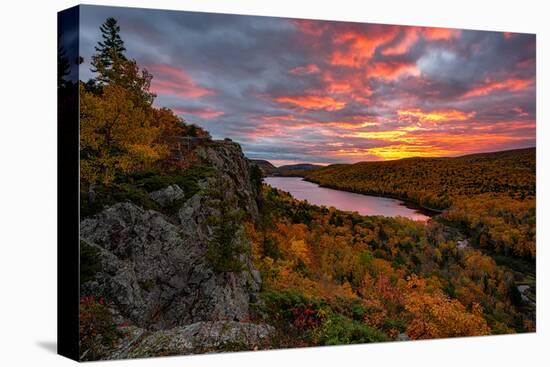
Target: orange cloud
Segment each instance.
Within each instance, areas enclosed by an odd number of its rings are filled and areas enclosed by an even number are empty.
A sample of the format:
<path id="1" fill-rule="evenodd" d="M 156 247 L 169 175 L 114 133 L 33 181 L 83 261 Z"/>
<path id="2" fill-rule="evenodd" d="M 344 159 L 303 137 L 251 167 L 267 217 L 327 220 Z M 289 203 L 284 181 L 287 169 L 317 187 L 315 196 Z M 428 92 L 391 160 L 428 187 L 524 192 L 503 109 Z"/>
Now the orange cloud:
<path id="1" fill-rule="evenodd" d="M 300 66 L 290 69 L 289 72 L 291 74 L 297 75 L 312 74 L 317 73 L 320 71 L 319 67 L 315 64 L 309 64 L 304 66 Z"/>
<path id="2" fill-rule="evenodd" d="M 489 94 L 495 91 L 506 90 L 513 91 L 517 91 L 525 89 L 532 84 L 532 80 L 528 79 L 510 79 L 502 81 L 495 81 L 487 80 L 481 85 L 472 89 L 463 95 L 466 97 L 473 97 L 484 96 Z"/>
<path id="3" fill-rule="evenodd" d="M 285 104 L 289 104 L 307 109 L 314 110 L 336 111 L 342 109 L 346 106 L 346 102 L 339 101 L 329 96 L 297 96 L 293 97 L 279 97 L 275 98 L 276 102 Z"/>
<path id="4" fill-rule="evenodd" d="M 351 82 L 347 79 L 336 79 L 329 73 L 324 73 L 323 80 L 326 84 L 326 88 L 324 92 L 327 93 L 346 93 L 351 92 L 353 88 Z"/>
<path id="5" fill-rule="evenodd" d="M 443 109 L 426 112 L 419 109 L 406 109 L 402 110 L 398 110 L 397 113 L 399 117 L 413 117 L 417 119 L 422 122 L 430 122 L 453 121 L 463 121 L 468 120 L 474 117 L 476 113 L 472 111 L 467 113 L 459 110 L 453 109 Z"/>
<path id="6" fill-rule="evenodd" d="M 393 39 L 398 34 L 399 28 L 390 26 L 371 26 L 367 32 L 348 31 L 336 34 L 334 40 L 336 44 L 343 44 L 347 46 L 346 50 L 337 50 L 333 51 L 330 58 L 330 62 L 335 65 L 353 66 L 358 67 L 372 56 L 377 48 Z"/>
<path id="7" fill-rule="evenodd" d="M 337 50 L 332 52 L 330 59 L 330 63 L 333 65 L 346 66 L 351 67 L 360 66 L 361 60 L 357 54 L 344 52 Z"/>
<path id="8" fill-rule="evenodd" d="M 403 30 L 404 34 L 402 38 L 398 43 L 393 46 L 384 49 L 381 53 L 384 55 L 399 55 L 404 54 L 408 51 L 410 47 L 416 43 L 419 38 L 418 33 L 419 33 L 419 29 L 415 27 L 408 27 Z"/>
<path id="9" fill-rule="evenodd" d="M 223 111 L 218 111 L 206 108 L 184 107 L 176 107 L 172 109 L 176 114 L 185 116 L 187 115 L 191 115 L 199 117 L 203 119 L 209 119 L 219 117 L 225 114 Z"/>
<path id="10" fill-rule="evenodd" d="M 427 27 L 422 29 L 422 34 L 424 38 L 432 41 L 437 40 L 447 40 L 456 37 L 460 34 L 460 30 L 447 28 L 439 28 Z"/>
<path id="11" fill-rule="evenodd" d="M 404 131 L 394 130 L 389 131 L 380 131 L 364 132 L 360 132 L 352 134 L 351 136 L 360 138 L 380 140 L 389 140 L 391 141 L 401 137 L 408 133 Z"/>
<path id="12" fill-rule="evenodd" d="M 391 61 L 385 62 L 377 62 L 368 67 L 367 72 L 367 77 L 377 77 L 387 79 L 394 80 L 403 74 L 409 74 L 413 75 L 418 76 L 420 75 L 420 71 L 416 65 L 416 64 L 407 63 Z"/>
<path id="13" fill-rule="evenodd" d="M 184 70 L 165 64 L 153 64 L 147 66 L 146 69 L 154 75 L 151 84 L 151 90 L 157 94 L 170 94 L 184 97 L 197 98 L 204 96 L 215 94 L 213 90 L 198 86 Z"/>

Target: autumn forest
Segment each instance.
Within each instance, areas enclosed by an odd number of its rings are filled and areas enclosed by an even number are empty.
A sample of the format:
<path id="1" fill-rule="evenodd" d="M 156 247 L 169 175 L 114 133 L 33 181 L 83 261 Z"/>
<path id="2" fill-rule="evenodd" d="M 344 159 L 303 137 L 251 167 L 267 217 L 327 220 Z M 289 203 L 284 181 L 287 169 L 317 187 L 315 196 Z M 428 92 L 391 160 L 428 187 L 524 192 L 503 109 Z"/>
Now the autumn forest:
<path id="1" fill-rule="evenodd" d="M 63 47 L 59 51 L 59 95 L 62 100 L 78 89 L 80 108 L 80 294 L 80 359 L 85 360 L 110 359 L 224 351 L 282 348 L 534 332 L 536 328 L 535 279 L 536 239 L 536 149 L 531 145 L 493 145 L 498 149 L 478 150 L 459 144 L 430 150 L 431 143 L 423 142 L 421 155 L 404 147 L 403 156 L 360 155 L 369 147 L 351 148 L 353 158 L 327 146 L 345 147 L 345 141 L 331 133 L 311 153 L 289 138 L 289 152 L 280 151 L 279 134 L 268 151 L 263 145 L 271 135 L 265 130 L 265 140 L 250 137 L 245 126 L 229 134 L 216 124 L 218 104 L 179 108 L 169 103 L 176 94 L 184 100 L 214 97 L 217 93 L 188 78 L 185 93 L 175 76 L 171 85 L 159 65 L 137 59 L 139 45 L 124 40 L 126 17 L 123 22 L 110 16 L 94 24 L 94 47 L 79 60 L 79 69 L 86 69 L 78 81 L 69 81 L 70 63 Z M 297 176 L 323 187 L 365 195 L 396 199 L 430 214 L 425 222 L 398 216 L 366 216 L 332 207 L 313 205 L 265 183 L 266 175 Z M 377 39 L 385 37 L 394 49 L 432 42 L 440 46 L 449 40 L 459 41 L 460 33 L 443 35 L 431 40 L 428 27 L 412 31 L 404 27 L 402 36 L 375 31 Z M 288 122 L 312 126 L 313 113 L 323 113 L 331 119 L 341 119 L 340 107 L 293 105 Z M 423 117 L 408 127 L 445 130 L 444 122 Z M 299 23 L 297 27 L 303 37 L 327 31 Z M 348 144 L 356 144 L 358 128 L 368 126 L 366 121 L 352 126 Z M 319 137 L 290 125 L 291 130 L 316 143 Z M 294 74 L 312 76 L 322 72 L 311 66 Z M 356 90 L 347 90 L 354 103 L 362 103 Z M 355 37 L 351 31 L 339 34 L 345 43 Z M 368 57 L 391 55 L 373 48 Z M 275 165 L 306 163 L 277 171 Z M 278 118 L 256 120 L 270 127 Z M 405 74 L 394 74 L 391 83 L 407 78 Z M 446 116 L 456 124 L 466 124 L 465 119 Z M 406 143 L 385 141 L 393 149 Z M 370 141 L 379 144 L 380 135 L 373 134 Z M 413 131 L 397 124 L 396 131 Z M 423 76 L 411 70 L 410 78 Z M 490 90 L 477 96 L 489 98 Z M 375 146 L 372 152 L 390 148 Z M 344 98 L 338 91 L 330 95 Z"/>

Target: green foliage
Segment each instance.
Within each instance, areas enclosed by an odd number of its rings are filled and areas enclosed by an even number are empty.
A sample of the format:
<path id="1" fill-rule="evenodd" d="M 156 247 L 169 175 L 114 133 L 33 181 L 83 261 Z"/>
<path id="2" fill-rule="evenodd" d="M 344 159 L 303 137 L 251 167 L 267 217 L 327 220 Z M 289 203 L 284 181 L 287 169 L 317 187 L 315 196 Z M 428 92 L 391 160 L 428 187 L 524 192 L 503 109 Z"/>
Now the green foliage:
<path id="1" fill-rule="evenodd" d="M 80 359 L 86 361 L 98 360 L 107 357 L 107 352 L 114 348 L 115 342 L 122 336 L 116 325 L 103 297 L 98 299 L 94 297 L 84 297 L 80 300 L 79 321 L 80 349 Z"/>
<path id="2" fill-rule="evenodd" d="M 91 246 L 85 241 L 80 241 L 80 284 L 90 281 L 94 279 L 97 272 L 101 271 L 101 264 L 99 258 L 99 249 Z"/>
<path id="3" fill-rule="evenodd" d="M 120 27 L 116 19 L 109 17 L 105 21 L 100 27 L 102 39 L 95 47 L 96 54 L 92 57 L 92 61 L 91 63 L 93 67 L 92 71 L 100 74 L 98 78 L 101 82 L 108 83 L 113 73 L 112 66 L 118 60 L 126 60 L 124 53 L 126 50 L 124 43 L 120 36 Z"/>
<path id="4" fill-rule="evenodd" d="M 268 321 L 273 324 L 277 325 L 281 327 L 285 327 L 293 322 L 294 318 L 293 310 L 309 304 L 321 305 L 317 302 L 307 298 L 298 292 L 292 291 L 281 291 L 273 290 L 271 291 L 266 291 L 261 293 L 261 312 L 265 314 Z"/>
<path id="5" fill-rule="evenodd" d="M 106 207 L 121 202 L 131 202 L 145 209 L 159 209 L 157 204 L 151 199 L 146 191 L 129 183 L 119 183 L 108 186 L 100 185 L 96 186 L 94 190 L 93 199 L 91 199 L 87 191 L 81 191 L 81 201 L 80 213 L 81 217 L 87 217 L 95 214 L 102 210 Z"/>
<path id="6" fill-rule="evenodd" d="M 319 339 L 320 343 L 324 345 L 334 345 L 351 344 L 377 342 L 388 341 L 388 337 L 384 333 L 357 321 L 348 318 L 338 314 L 330 314 L 321 329 Z"/>
<path id="7" fill-rule="evenodd" d="M 204 164 L 201 164 L 179 171 L 175 174 L 164 174 L 157 170 L 138 171 L 126 174 L 120 174 L 115 178 L 115 182 L 109 186 L 97 185 L 94 190 L 93 199 L 91 201 L 88 192 L 81 190 L 81 216 L 86 217 L 90 216 L 102 210 L 107 206 L 120 202 L 131 202 L 145 209 L 152 209 L 164 211 L 168 214 L 173 214 L 180 208 L 184 201 L 191 197 L 200 190 L 199 181 L 212 176 L 214 171 L 213 167 Z M 150 198 L 149 193 L 166 187 L 173 184 L 177 184 L 184 192 L 185 196 L 182 200 L 177 201 L 165 208 L 161 208 Z"/>
<path id="8" fill-rule="evenodd" d="M 262 293 L 262 311 L 266 316 L 267 321 L 297 340 L 314 345 L 333 345 L 387 341 L 388 337 L 384 333 L 366 325 L 362 320 L 367 311 L 359 302 L 348 302 L 341 300 L 332 304 L 307 298 L 297 292 L 289 291 L 268 291 Z M 304 319 L 304 314 L 309 311 L 312 316 L 308 319 Z"/>
<path id="9" fill-rule="evenodd" d="M 367 249 L 368 250 L 364 250 L 359 256 L 359 260 L 360 264 L 366 267 L 369 266 L 374 258 L 374 257 L 371 251 Z"/>
<path id="10" fill-rule="evenodd" d="M 237 198 L 228 192 L 229 184 L 222 176 L 216 176 L 211 182 L 205 193 L 207 200 L 206 206 L 212 210 L 212 214 L 205 220 L 205 225 L 209 226 L 212 231 L 209 240 L 207 253 L 207 257 L 216 272 L 220 273 L 229 272 L 238 272 L 244 270 L 244 265 L 241 260 L 241 256 L 249 251 L 249 246 L 244 235 L 243 221 L 245 212 L 237 206 Z"/>
<path id="11" fill-rule="evenodd" d="M 254 186 L 259 190 L 261 190 L 263 179 L 263 174 L 261 168 L 257 165 L 252 165 L 251 168 L 251 180 Z"/>
<path id="12" fill-rule="evenodd" d="M 142 187 L 145 191 L 150 192 L 164 188 L 170 185 L 177 184 L 184 192 L 187 199 L 197 193 L 200 189 L 198 184 L 200 180 L 210 177 L 214 174 L 215 170 L 211 165 L 199 164 L 177 172 L 176 174 L 162 174 L 158 172 L 151 171 L 134 175 L 128 176 L 127 179 L 132 181 L 137 186 Z"/>

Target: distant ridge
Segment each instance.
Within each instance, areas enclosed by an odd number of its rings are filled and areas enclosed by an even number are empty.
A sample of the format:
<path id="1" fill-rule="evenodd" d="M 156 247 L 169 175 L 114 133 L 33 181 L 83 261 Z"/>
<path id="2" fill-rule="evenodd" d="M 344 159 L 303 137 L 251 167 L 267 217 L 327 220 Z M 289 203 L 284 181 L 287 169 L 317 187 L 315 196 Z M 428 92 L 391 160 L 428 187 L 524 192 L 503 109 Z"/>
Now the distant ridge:
<path id="1" fill-rule="evenodd" d="M 306 173 L 319 168 L 324 166 L 314 164 L 304 163 L 288 165 L 284 165 L 279 167 L 274 166 L 273 164 L 266 160 L 249 159 L 250 163 L 253 165 L 257 165 L 262 171 L 265 176 L 292 176 L 303 177 Z"/>

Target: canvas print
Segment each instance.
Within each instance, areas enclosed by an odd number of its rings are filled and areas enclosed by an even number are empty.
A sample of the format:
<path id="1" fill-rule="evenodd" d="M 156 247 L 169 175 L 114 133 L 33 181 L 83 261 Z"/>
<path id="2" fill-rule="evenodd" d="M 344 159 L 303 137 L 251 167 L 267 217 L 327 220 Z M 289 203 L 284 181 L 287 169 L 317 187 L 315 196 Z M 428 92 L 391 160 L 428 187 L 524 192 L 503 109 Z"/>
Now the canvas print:
<path id="1" fill-rule="evenodd" d="M 96 6 L 78 6 L 77 35 L 60 32 L 59 89 L 77 91 L 79 126 L 79 244 L 79 298 L 78 359 L 85 360 L 136 358 L 203 353 L 401 341 L 536 332 L 536 226 L 536 107 L 535 103 L 536 35 L 503 32 Z M 78 42 L 78 53 L 63 48 L 71 42 Z"/>

